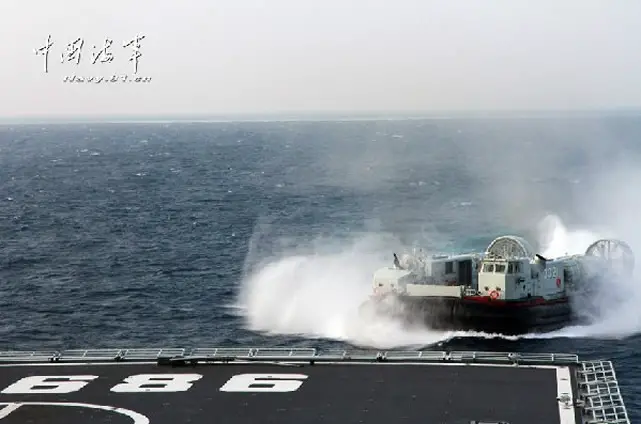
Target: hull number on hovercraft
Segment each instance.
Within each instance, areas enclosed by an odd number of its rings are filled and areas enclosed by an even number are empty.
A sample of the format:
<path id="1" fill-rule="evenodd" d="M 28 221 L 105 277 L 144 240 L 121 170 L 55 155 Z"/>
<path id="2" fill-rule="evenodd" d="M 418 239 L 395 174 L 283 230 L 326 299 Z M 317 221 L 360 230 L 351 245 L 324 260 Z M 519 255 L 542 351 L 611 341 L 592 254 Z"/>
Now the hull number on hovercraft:
<path id="1" fill-rule="evenodd" d="M 546 279 L 550 279 L 555 278 L 558 276 L 558 272 L 556 267 L 549 267 L 551 268 L 546 268 L 544 271 L 544 278 Z"/>
<path id="2" fill-rule="evenodd" d="M 99 377 L 95 375 L 51 375 L 47 376 L 31 376 L 22 378 L 4 389 L 0 393 L 5 394 L 65 394 L 77 392 Z M 109 391 L 117 393 L 136 393 L 183 392 L 189 390 L 195 382 L 202 378 L 202 374 L 139 374 L 127 377 L 120 383 L 112 387 Z M 292 392 L 298 390 L 308 376 L 303 374 L 239 374 L 233 376 L 218 389 L 223 392 Z"/>

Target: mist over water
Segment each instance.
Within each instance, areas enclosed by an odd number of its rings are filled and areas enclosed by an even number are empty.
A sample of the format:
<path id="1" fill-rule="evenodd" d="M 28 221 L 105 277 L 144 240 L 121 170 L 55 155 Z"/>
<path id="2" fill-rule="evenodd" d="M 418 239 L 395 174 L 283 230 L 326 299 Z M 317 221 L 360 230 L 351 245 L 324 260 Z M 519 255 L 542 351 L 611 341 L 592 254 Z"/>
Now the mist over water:
<path id="1" fill-rule="evenodd" d="M 580 299 L 584 304 L 575 301 L 578 311 L 589 310 L 587 317 L 591 323 L 580 326 L 572 326 L 544 336 L 547 337 L 572 337 L 621 338 L 641 333 L 641 274 L 639 270 L 639 255 L 641 251 L 641 225 L 637 219 L 641 198 L 637 189 L 641 183 L 641 169 L 629 160 L 612 163 L 603 163 L 604 167 L 592 176 L 594 186 L 578 202 L 592 222 L 599 223 L 592 228 L 568 228 L 556 217 L 550 217 L 541 224 L 549 241 L 544 252 L 550 256 L 568 253 L 583 253 L 593 241 L 603 238 L 619 239 L 628 243 L 635 255 L 636 264 L 632 277 L 627 280 L 615 280 L 605 279 L 599 282 L 596 295 L 589 299 Z"/>
<path id="2" fill-rule="evenodd" d="M 457 337 L 504 337 L 508 339 L 558 338 L 623 338 L 641 332 L 641 283 L 637 269 L 630 281 L 602 281 L 594 298 L 574 300 L 574 307 L 588 318 L 588 324 L 568 327 L 547 334 L 526 334 L 514 337 L 466 332 L 442 332 L 420 327 L 409 327 L 389 317 L 359 314 L 359 306 L 370 296 L 373 271 L 392 262 L 391 253 L 400 246 L 409 248 L 407 239 L 377 228 L 347 237 L 340 235 L 318 238 L 305 242 L 283 242 L 283 238 L 269 233 L 264 227 L 256 227 L 238 298 L 248 329 L 268 333 L 340 340 L 356 345 L 384 348 L 429 346 Z M 626 241 L 637 255 L 641 252 L 641 227 L 634 216 L 640 201 L 636 189 L 641 183 L 641 173 L 630 158 L 611 162 L 566 185 L 574 184 L 577 191 L 555 193 L 564 206 L 559 212 L 553 210 L 543 213 L 525 210 L 546 196 L 541 193 L 526 189 L 527 175 L 498 184 L 500 170 L 486 171 L 477 178 L 494 181 L 493 187 L 501 194 L 510 191 L 518 194 L 511 205 L 508 200 L 500 203 L 504 218 L 508 224 L 538 215 L 533 226 L 527 223 L 520 226 L 543 256 L 552 257 L 584 253 L 590 244 L 601 238 L 616 238 Z M 591 158 L 586 167 L 592 166 L 600 152 L 605 152 L 603 143 L 598 142 L 585 151 Z M 390 174 L 397 178 L 401 168 L 388 165 L 388 171 L 377 174 L 382 184 Z M 417 211 L 402 210 L 396 211 L 410 223 L 416 221 Z M 428 239 L 453 240 L 458 238 L 433 230 Z M 494 237 L 512 232 L 507 230 L 495 232 L 486 239 L 481 249 Z M 356 186 L 355 177 L 346 179 L 343 185 Z M 551 175 L 538 175 L 533 171 L 529 174 L 544 179 Z M 422 215 L 427 218 L 431 209 L 427 208 Z M 431 187 L 433 182 L 426 179 L 424 184 Z M 555 156 L 555 166 L 562 160 Z M 270 245 L 262 250 L 257 245 Z M 474 172 L 483 168 L 472 166 Z M 515 211 L 527 211 L 519 216 Z M 559 178 L 570 178 L 559 173 Z M 358 162 L 349 171 L 357 169 Z"/>
<path id="3" fill-rule="evenodd" d="M 279 334 L 300 335 L 348 341 L 354 344 L 387 347 L 416 344 L 431 344 L 443 338 L 441 334 L 429 332 L 419 328 L 405 328 L 401 323 L 385 317 L 378 317 L 374 320 L 365 320 L 359 313 L 359 307 L 368 297 L 371 291 L 371 273 L 384 263 L 383 257 L 390 254 L 384 243 L 385 236 L 370 234 L 354 240 L 330 240 L 318 250 L 308 254 L 284 253 L 275 257 L 246 277 L 243 283 L 240 300 L 245 310 L 248 326 L 254 330 Z"/>
<path id="4" fill-rule="evenodd" d="M 371 294 L 371 281 L 374 270 L 390 262 L 389 236 L 382 234 L 368 234 L 352 240 L 334 239 L 325 240 L 307 252 L 285 251 L 265 260 L 245 277 L 241 287 L 240 303 L 250 329 L 266 333 L 325 338 L 345 341 L 356 345 L 389 348 L 432 345 L 456 337 L 504 337 L 510 339 L 529 338 L 579 337 L 620 338 L 641 332 L 640 286 L 633 281 L 604 281 L 603 289 L 621 296 L 604 296 L 603 300 L 592 299 L 598 314 L 590 316 L 590 325 L 572 326 L 551 333 L 510 336 L 472 332 L 442 332 L 420 327 L 409 327 L 397 320 L 371 312 L 359 314 L 359 307 Z M 581 253 L 594 241 L 601 238 L 601 234 L 581 229 L 569 230 L 557 216 L 551 215 L 542 220 L 540 239 L 543 247 L 542 254 L 548 257 Z M 622 303 L 612 302 L 612 299 L 625 299 Z"/>

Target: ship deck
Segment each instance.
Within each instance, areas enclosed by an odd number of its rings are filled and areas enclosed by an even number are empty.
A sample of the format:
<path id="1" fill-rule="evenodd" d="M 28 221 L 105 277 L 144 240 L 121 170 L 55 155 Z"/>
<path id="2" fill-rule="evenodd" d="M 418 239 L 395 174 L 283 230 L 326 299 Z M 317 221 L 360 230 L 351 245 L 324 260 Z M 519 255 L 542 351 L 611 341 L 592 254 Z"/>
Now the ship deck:
<path id="1" fill-rule="evenodd" d="M 566 424 L 603 422 L 629 424 L 612 365 L 609 361 L 582 362 L 573 354 L 514 354 L 497 352 L 371 351 L 319 351 L 315 349 L 151 349 L 77 350 L 62 352 L 0 352 L 0 423 L 64 424 L 97 423 L 169 424 L 182 423 L 349 423 L 387 424 L 391 423 L 478 424 L 503 423 L 516 424 L 553 423 Z"/>

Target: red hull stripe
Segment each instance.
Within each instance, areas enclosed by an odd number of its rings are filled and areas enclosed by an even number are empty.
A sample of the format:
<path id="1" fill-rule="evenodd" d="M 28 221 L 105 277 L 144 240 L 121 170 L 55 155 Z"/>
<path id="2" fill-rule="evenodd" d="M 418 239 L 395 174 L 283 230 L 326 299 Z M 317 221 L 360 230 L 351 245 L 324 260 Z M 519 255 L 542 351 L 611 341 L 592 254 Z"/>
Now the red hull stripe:
<path id="1" fill-rule="evenodd" d="M 526 307 L 556 304 L 563 303 L 567 303 L 569 299 L 567 297 L 551 299 L 546 299 L 542 297 L 535 297 L 527 299 L 512 300 L 494 299 L 494 300 L 486 296 L 467 296 L 462 300 L 477 303 L 489 304 L 493 306 L 518 307 Z"/>

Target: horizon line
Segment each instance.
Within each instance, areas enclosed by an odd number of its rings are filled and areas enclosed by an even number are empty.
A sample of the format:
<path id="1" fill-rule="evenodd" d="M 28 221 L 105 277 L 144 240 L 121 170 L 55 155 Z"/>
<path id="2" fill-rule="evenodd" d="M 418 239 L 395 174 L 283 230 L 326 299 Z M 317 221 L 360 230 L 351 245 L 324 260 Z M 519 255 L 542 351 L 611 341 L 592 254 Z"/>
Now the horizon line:
<path id="1" fill-rule="evenodd" d="M 152 114 L 77 114 L 0 116 L 0 124 L 89 123 L 206 123 L 243 122 L 281 122 L 330 121 L 415 120 L 461 119 L 488 118 L 516 118 L 588 115 L 614 114 L 641 115 L 641 107 L 613 107 L 611 108 L 558 109 L 514 109 L 480 110 L 406 111 L 328 111 L 306 112 L 257 112 L 235 113 L 174 113 Z"/>

